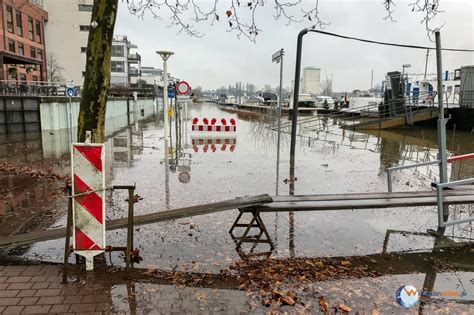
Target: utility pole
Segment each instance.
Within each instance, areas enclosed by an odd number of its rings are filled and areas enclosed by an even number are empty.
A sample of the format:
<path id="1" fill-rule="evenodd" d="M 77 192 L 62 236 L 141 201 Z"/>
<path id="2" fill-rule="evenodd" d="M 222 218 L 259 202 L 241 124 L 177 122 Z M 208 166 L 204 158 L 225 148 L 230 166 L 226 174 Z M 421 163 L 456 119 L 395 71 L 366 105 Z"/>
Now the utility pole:
<path id="1" fill-rule="evenodd" d="M 424 79 L 426 79 L 427 73 L 428 60 L 429 56 L 429 49 L 427 49 L 426 56 L 425 64 Z"/>

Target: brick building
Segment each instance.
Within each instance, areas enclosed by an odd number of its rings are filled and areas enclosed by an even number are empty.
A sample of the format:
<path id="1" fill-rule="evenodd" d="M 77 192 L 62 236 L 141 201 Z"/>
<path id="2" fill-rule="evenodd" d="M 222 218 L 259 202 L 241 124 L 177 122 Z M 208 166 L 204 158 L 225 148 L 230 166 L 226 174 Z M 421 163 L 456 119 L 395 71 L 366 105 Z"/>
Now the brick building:
<path id="1" fill-rule="evenodd" d="M 48 14 L 42 7 L 42 0 L 0 0 L 0 14 L 2 22 L 0 28 L 0 80 L 39 81 L 46 81 L 46 59 L 44 35 L 44 24 L 48 19 Z"/>

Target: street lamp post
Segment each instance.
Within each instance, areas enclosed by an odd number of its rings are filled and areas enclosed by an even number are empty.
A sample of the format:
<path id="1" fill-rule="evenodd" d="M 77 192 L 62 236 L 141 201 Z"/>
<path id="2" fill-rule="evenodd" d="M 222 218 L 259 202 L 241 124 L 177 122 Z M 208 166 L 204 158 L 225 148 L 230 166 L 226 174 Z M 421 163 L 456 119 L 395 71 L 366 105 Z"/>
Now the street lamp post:
<path id="1" fill-rule="evenodd" d="M 166 144 L 168 141 L 168 120 L 167 116 L 168 108 L 168 97 L 167 93 L 168 87 L 167 61 L 170 56 L 174 54 L 173 52 L 169 51 L 157 51 L 156 53 L 160 55 L 163 60 L 163 92 L 164 116 L 163 120 L 164 124 L 164 137 Z M 167 156 L 168 152 L 165 152 L 166 156 Z"/>

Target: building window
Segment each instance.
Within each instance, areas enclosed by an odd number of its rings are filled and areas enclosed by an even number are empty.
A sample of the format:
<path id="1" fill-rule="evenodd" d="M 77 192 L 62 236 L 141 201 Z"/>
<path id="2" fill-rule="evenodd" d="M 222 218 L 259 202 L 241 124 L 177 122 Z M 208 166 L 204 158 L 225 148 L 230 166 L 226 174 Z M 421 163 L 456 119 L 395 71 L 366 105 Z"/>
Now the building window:
<path id="1" fill-rule="evenodd" d="M 81 53 L 86 53 L 87 49 L 87 47 L 81 47 Z"/>
<path id="2" fill-rule="evenodd" d="M 85 77 L 86 75 L 86 71 L 82 71 L 82 76 Z"/>
<path id="3" fill-rule="evenodd" d="M 125 68 L 124 63 L 123 61 L 111 61 L 111 71 L 114 72 L 125 72 Z"/>
<path id="4" fill-rule="evenodd" d="M 26 74 L 20 74 L 20 81 L 26 82 L 27 80 Z"/>
<path id="5" fill-rule="evenodd" d="M 34 75 L 32 77 L 32 81 L 38 81 L 38 76 Z"/>
<path id="6" fill-rule="evenodd" d="M 78 4 L 78 7 L 79 11 L 86 12 L 92 12 L 93 8 L 93 5 L 83 4 Z"/>
<path id="7" fill-rule="evenodd" d="M 38 59 L 43 60 L 43 53 L 41 49 L 37 49 L 37 53 Z"/>
<path id="8" fill-rule="evenodd" d="M 17 28 L 16 31 L 17 35 L 22 36 L 23 36 L 22 19 L 22 14 L 21 12 L 17 10 L 16 13 L 16 24 Z"/>
<path id="9" fill-rule="evenodd" d="M 36 49 L 34 47 L 30 47 L 30 54 L 31 58 L 35 59 L 36 57 Z"/>
<path id="10" fill-rule="evenodd" d="M 33 41 L 34 41 L 34 31 L 33 18 L 29 17 L 28 18 L 28 27 L 29 39 Z"/>
<path id="11" fill-rule="evenodd" d="M 39 43 L 41 43 L 42 36 L 41 35 L 41 23 L 38 21 L 36 21 L 36 41 Z"/>
<path id="12" fill-rule="evenodd" d="M 7 30 L 12 33 L 13 33 L 13 10 L 11 6 L 6 6 L 6 10 L 7 18 L 6 17 L 7 23 Z"/>
<path id="13" fill-rule="evenodd" d="M 111 55 L 114 57 L 124 57 L 124 46 L 116 45 L 112 45 Z"/>
<path id="14" fill-rule="evenodd" d="M 80 31 L 88 32 L 90 30 L 90 26 L 88 25 L 80 25 Z"/>
<path id="15" fill-rule="evenodd" d="M 13 40 L 9 39 L 8 42 L 9 51 L 11 52 L 15 52 L 15 42 Z"/>
<path id="16" fill-rule="evenodd" d="M 23 55 L 24 55 L 24 44 L 22 43 L 18 43 L 18 54 Z"/>

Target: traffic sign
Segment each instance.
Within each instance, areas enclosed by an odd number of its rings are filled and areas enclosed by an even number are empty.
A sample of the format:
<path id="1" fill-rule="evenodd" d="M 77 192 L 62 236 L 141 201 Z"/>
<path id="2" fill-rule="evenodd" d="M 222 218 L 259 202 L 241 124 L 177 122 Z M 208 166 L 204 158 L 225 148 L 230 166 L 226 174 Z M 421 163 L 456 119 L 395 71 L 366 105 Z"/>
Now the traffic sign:
<path id="1" fill-rule="evenodd" d="M 177 98 L 178 101 L 184 101 L 182 102 L 189 101 L 190 101 L 190 96 L 188 95 L 178 95 Z"/>
<path id="2" fill-rule="evenodd" d="M 175 96 L 175 91 L 171 88 L 169 89 L 168 90 L 168 98 L 174 98 Z"/>
<path id="3" fill-rule="evenodd" d="M 66 91 L 66 95 L 70 97 L 74 97 L 76 93 L 75 94 L 75 89 L 73 88 L 67 88 Z"/>
<path id="4" fill-rule="evenodd" d="M 179 81 L 181 82 L 177 83 L 176 88 L 177 93 L 181 95 L 187 95 L 190 91 L 190 85 L 185 81 Z"/>
<path id="5" fill-rule="evenodd" d="M 72 80 L 66 80 L 66 87 L 69 88 L 74 88 L 74 81 Z"/>
<path id="6" fill-rule="evenodd" d="M 276 52 L 272 55 L 272 62 L 274 62 L 279 63 L 281 59 L 281 58 L 284 54 L 284 50 L 282 49 Z"/>

